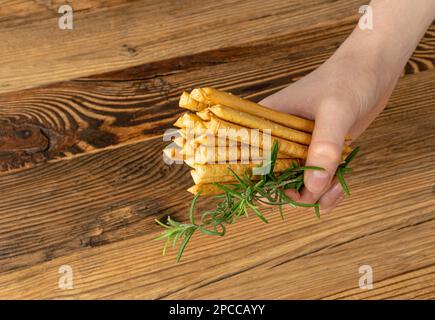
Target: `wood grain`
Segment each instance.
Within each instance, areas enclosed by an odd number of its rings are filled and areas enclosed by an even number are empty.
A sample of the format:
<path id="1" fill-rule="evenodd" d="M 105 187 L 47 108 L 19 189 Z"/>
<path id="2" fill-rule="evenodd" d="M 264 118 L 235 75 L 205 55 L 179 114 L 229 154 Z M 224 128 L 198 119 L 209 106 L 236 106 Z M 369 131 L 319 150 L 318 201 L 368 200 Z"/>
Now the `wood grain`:
<path id="1" fill-rule="evenodd" d="M 353 23 L 345 22 L 336 24 L 325 33 L 318 27 L 305 30 L 297 36 L 293 35 L 259 41 L 243 47 L 221 49 L 144 65 L 120 71 L 61 83 L 39 88 L 0 95 L 0 121 L 4 133 L 0 137 L 0 151 L 4 152 L 0 160 L 0 172 L 13 169 L 26 168 L 38 163 L 66 158 L 132 143 L 162 135 L 165 130 L 171 128 L 174 121 L 184 111 L 177 106 L 180 93 L 195 86 L 214 86 L 247 97 L 256 101 L 312 71 L 328 58 L 351 31 Z M 406 75 L 432 69 L 434 65 L 435 49 L 435 27 L 431 27 L 405 69 Z M 19 136 L 24 132 L 30 134 L 31 138 Z M 2 148 L 1 140 L 9 139 Z M 263 80 L 266 74 L 268 81 Z"/>
<path id="2" fill-rule="evenodd" d="M 248 2 L 235 0 L 215 1 L 192 0 L 186 1 L 126 1 L 124 4 L 98 8 L 99 1 L 86 0 L 74 14 L 74 30 L 62 30 L 58 28 L 59 14 L 55 15 L 52 10 L 55 5 L 46 10 L 40 9 L 44 1 L 37 5 L 25 0 L 16 0 L 3 11 L 9 12 L 20 11 L 16 7 L 29 7 L 33 17 L 43 10 L 44 16 L 40 19 L 31 19 L 17 25 L 6 19 L 0 22 L 0 61 L 0 93 L 6 92 L 113 70 L 117 70 L 136 65 L 232 46 L 237 46 L 251 42 L 299 31 L 304 26 L 319 25 L 327 21 L 356 20 L 359 6 L 365 3 L 360 0 L 333 3 L 325 0 L 294 1 L 274 0 L 270 1 L 252 0 Z M 79 10 L 87 7 L 92 7 L 87 10 Z M 75 8 L 75 0 L 71 6 Z"/>
<path id="3" fill-rule="evenodd" d="M 16 0 L 5 2 L 0 9 L 0 36 L 12 46 L 0 52 L 0 92 L 30 87 L 34 88 L 0 94 L 0 299 L 53 299 L 135 298 L 160 299 L 188 298 L 209 299 L 396 299 L 400 298 L 435 299 L 435 210 L 435 134 L 434 93 L 435 27 L 431 27 L 408 63 L 385 111 L 357 141 L 363 150 L 353 165 L 354 171 L 349 178 L 352 194 L 337 210 L 317 220 L 310 211 L 285 209 L 286 219 L 282 222 L 277 212 L 267 212 L 268 226 L 252 216 L 228 228 L 228 235 L 222 238 L 194 236 L 181 263 L 176 265 L 173 251 L 166 257 L 161 256 L 162 243 L 153 239 L 161 232 L 154 219 L 170 215 L 179 220 L 186 220 L 191 197 L 185 190 L 192 183 L 186 166 L 168 166 L 163 163 L 161 151 L 165 144 L 161 136 L 179 114 L 176 102 L 181 91 L 202 85 L 213 86 L 258 100 L 308 73 L 328 58 L 346 37 L 354 26 L 360 1 L 286 1 L 164 2 L 139 1 L 135 2 L 87 0 L 76 4 L 76 35 L 69 34 L 62 45 L 55 43 L 61 35 L 52 29 L 57 1 L 47 6 L 45 1 L 27 2 Z M 364 264 L 372 265 L 374 272 L 374 290 L 360 290 L 358 267 Z M 70 264 L 74 273 L 74 289 L 65 291 L 58 288 L 59 268 Z M 199 204 L 199 209 L 211 208 L 210 200 L 204 199 Z"/>
<path id="4" fill-rule="evenodd" d="M 176 266 L 173 255 L 160 259 L 161 242 L 152 241 L 160 229 L 151 220 L 169 213 L 180 219 L 185 218 L 189 197 L 183 189 L 191 183 L 185 167 L 164 165 L 159 154 L 164 142 L 157 138 L 127 146 L 13 173 L 5 173 L 0 178 L 3 189 L 0 204 L 1 284 L 5 290 L 2 297 L 87 298 L 129 297 L 142 298 L 261 298 L 396 297 L 405 297 L 425 293 L 418 289 L 425 283 L 413 284 L 409 291 L 393 289 L 405 272 L 423 272 L 425 281 L 434 279 L 425 271 L 434 263 L 431 253 L 435 247 L 435 239 L 431 231 L 435 220 L 433 191 L 435 150 L 427 147 L 434 138 L 433 121 L 433 92 L 429 90 L 435 82 L 431 71 L 407 76 L 401 80 L 389 106 L 360 140 L 363 152 L 354 164 L 355 172 L 350 178 L 353 195 L 338 211 L 317 221 L 310 212 L 287 210 L 287 221 L 281 222 L 277 213 L 269 215 L 271 224 L 265 225 L 253 218 L 242 221 L 230 228 L 229 235 L 222 239 L 197 237 L 187 250 L 184 263 Z M 59 290 L 54 284 L 58 276 L 57 269 L 61 264 L 71 264 L 77 272 L 75 289 L 67 292 Z M 381 286 L 365 294 L 358 289 L 358 266 L 364 263 L 374 266 L 376 282 Z M 409 91 L 414 94 L 412 115 L 407 114 Z M 125 265 L 133 266 L 125 273 Z"/>

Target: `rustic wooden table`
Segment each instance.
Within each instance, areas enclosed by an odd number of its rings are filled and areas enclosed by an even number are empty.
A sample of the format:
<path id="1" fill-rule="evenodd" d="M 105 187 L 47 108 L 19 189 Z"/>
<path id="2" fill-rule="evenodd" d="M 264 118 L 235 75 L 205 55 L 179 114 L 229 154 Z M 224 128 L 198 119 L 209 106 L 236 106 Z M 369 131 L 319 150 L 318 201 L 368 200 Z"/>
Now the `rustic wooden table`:
<path id="1" fill-rule="evenodd" d="M 74 30 L 59 30 L 57 9 L 64 1 L 5 1 L 0 11 L 0 298 L 143 298 L 152 299 L 197 298 L 281 299 L 292 298 L 435 298 L 435 116 L 434 112 L 435 96 L 435 27 L 428 31 L 405 70 L 387 108 L 357 142 L 363 148 L 349 180 L 353 193 L 336 211 L 317 220 L 308 212 L 287 209 L 284 223 L 275 212 L 267 226 L 253 216 L 231 227 L 224 238 L 197 237 L 193 239 L 181 264 L 174 263 L 174 253 L 161 257 L 162 243 L 153 240 L 161 230 L 153 221 L 169 214 L 180 220 L 186 219 L 191 197 L 185 190 L 192 182 L 186 166 L 166 166 L 162 160 L 162 134 L 183 111 L 176 107 L 180 92 L 199 86 L 215 86 L 258 101 L 311 71 L 328 58 L 352 30 L 359 16 L 358 7 L 367 1 L 280 0 L 220 1 L 152 1 L 92 0 L 74 1 Z M 373 267 L 374 289 L 364 291 L 358 287 L 360 265 L 369 265 Z M 59 268 L 70 265 L 73 272 L 73 289 L 58 288 Z"/>

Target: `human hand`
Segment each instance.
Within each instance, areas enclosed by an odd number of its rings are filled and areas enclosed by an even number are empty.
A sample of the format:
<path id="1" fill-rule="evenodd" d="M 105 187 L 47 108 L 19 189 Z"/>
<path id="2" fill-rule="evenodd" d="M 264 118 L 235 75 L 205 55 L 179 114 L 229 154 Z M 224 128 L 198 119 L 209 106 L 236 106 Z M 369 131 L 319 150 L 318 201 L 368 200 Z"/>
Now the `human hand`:
<path id="1" fill-rule="evenodd" d="M 363 30 L 357 27 L 330 59 L 310 74 L 280 91 L 262 100 L 260 104 L 285 112 L 316 120 L 306 164 L 323 167 L 326 171 L 305 171 L 305 186 L 300 194 L 290 194 L 296 201 L 310 203 L 319 202 L 322 213 L 330 211 L 342 200 L 344 195 L 341 186 L 334 178 L 335 171 L 341 159 L 341 152 L 345 136 L 349 134 L 354 140 L 361 134 L 384 108 L 405 65 L 424 33 L 435 17 L 435 3 L 431 0 L 421 0 L 418 6 L 408 0 L 394 0 L 394 7 L 389 1 L 373 0 L 369 3 L 373 13 L 374 26 L 372 30 Z"/>
<path id="2" fill-rule="evenodd" d="M 300 194 L 290 191 L 289 195 L 296 201 L 307 203 L 315 203 L 319 201 L 321 212 L 325 213 L 330 211 L 344 199 L 344 193 L 340 184 L 334 176 L 338 165 L 342 159 L 342 149 L 345 137 L 348 133 L 354 139 L 361 134 L 384 108 L 397 80 L 397 75 L 389 74 L 382 69 L 382 62 L 366 59 L 364 63 L 356 55 L 349 51 L 339 50 L 327 61 L 313 72 L 282 90 L 262 100 L 260 104 L 288 113 L 315 120 L 315 125 L 309 150 L 306 165 L 323 167 L 326 171 L 309 170 L 304 173 L 305 185 Z"/>

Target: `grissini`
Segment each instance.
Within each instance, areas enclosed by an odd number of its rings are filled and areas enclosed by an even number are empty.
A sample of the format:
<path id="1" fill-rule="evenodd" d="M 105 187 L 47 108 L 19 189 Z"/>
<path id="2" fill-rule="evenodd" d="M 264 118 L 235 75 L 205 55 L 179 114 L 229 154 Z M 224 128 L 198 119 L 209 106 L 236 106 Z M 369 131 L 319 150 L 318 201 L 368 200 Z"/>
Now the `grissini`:
<path id="1" fill-rule="evenodd" d="M 210 119 L 210 115 L 211 113 L 208 108 L 204 109 L 202 111 L 196 112 L 196 115 L 201 118 L 201 119 L 205 121 L 209 121 Z"/>
<path id="2" fill-rule="evenodd" d="M 261 130 L 270 129 L 272 135 L 294 142 L 306 145 L 310 145 L 309 144 L 311 140 L 311 135 L 305 132 L 300 131 L 290 128 L 286 127 L 282 125 L 260 117 L 230 108 L 222 105 L 216 105 L 208 109 L 216 116 L 231 123 L 235 123 L 242 126 L 250 128 L 257 129 Z"/>
<path id="3" fill-rule="evenodd" d="M 238 96 L 209 87 L 205 87 L 203 88 L 199 88 L 192 90 L 190 96 L 197 101 L 201 102 L 204 106 L 209 105 L 214 105 L 219 104 L 227 106 L 237 110 L 270 120 L 287 127 L 310 133 L 312 133 L 314 129 L 314 121 L 274 110 Z M 353 140 L 348 134 L 345 139 L 347 141 Z"/>
<path id="4" fill-rule="evenodd" d="M 194 112 L 204 110 L 207 106 L 207 105 L 196 100 L 192 98 L 188 92 L 183 92 L 179 100 L 179 106 L 182 108 L 187 109 Z"/>
<path id="5" fill-rule="evenodd" d="M 252 177 L 252 169 L 257 165 L 250 162 L 250 164 L 224 164 L 202 165 L 197 165 L 194 170 L 191 170 L 191 174 L 195 184 L 203 184 L 217 182 L 225 182 L 236 181 L 235 177 L 231 173 L 228 168 L 231 168 L 237 175 L 241 176 L 246 172 L 251 178 L 255 179 L 256 177 L 260 180 L 261 176 L 258 176 Z M 295 161 L 299 164 L 298 160 L 294 159 L 277 159 L 274 168 L 274 172 L 278 173 L 283 171 L 292 166 Z"/>
<path id="6" fill-rule="evenodd" d="M 182 148 L 183 148 L 186 142 L 186 139 L 184 137 L 180 136 L 179 136 L 175 138 L 174 137 L 173 141 L 176 145 Z"/>
<path id="7" fill-rule="evenodd" d="M 203 184 L 201 185 L 195 185 L 186 190 L 195 195 L 199 192 L 201 192 L 201 195 L 205 196 L 222 194 L 225 192 L 214 184 Z"/>
<path id="8" fill-rule="evenodd" d="M 249 148 L 251 155 L 259 155 L 263 156 L 263 149 L 256 146 L 249 145 L 248 143 L 243 143 L 236 140 L 228 140 L 224 138 L 207 134 L 198 137 L 194 139 L 195 146 L 200 145 L 208 147 L 222 148 L 227 147 L 225 148 L 237 147 L 239 151 L 244 148 Z M 278 158 L 292 158 L 288 154 L 278 149 Z"/>
<path id="9" fill-rule="evenodd" d="M 173 161 L 181 163 L 184 159 L 184 156 L 180 153 L 181 149 L 180 148 L 170 147 L 165 147 L 167 148 L 163 149 L 164 156 Z"/>
<path id="10" fill-rule="evenodd" d="M 190 128 L 195 130 L 196 131 L 200 132 L 200 131 L 205 129 L 204 121 L 195 114 L 189 112 L 185 112 L 182 116 L 178 118 L 174 124 L 174 126 L 178 127 L 179 128 Z"/>
<path id="11" fill-rule="evenodd" d="M 227 106 L 237 110 L 268 119 L 285 126 L 306 132 L 312 132 L 314 128 L 314 122 L 310 120 L 287 114 L 268 108 L 256 103 L 226 92 L 221 91 L 213 88 L 206 87 L 204 88 L 198 88 L 193 90 L 190 95 L 194 99 L 204 104 L 213 105 L 219 104 Z"/>
<path id="12" fill-rule="evenodd" d="M 263 150 L 247 145 L 243 147 L 238 146 L 234 147 L 214 147 L 199 145 L 192 146 L 188 144 L 184 144 L 180 152 L 184 157 L 187 160 L 192 164 L 194 163 L 199 164 L 213 164 L 221 162 L 240 162 L 244 163 L 253 162 L 259 164 L 263 159 Z M 289 159 L 290 157 L 286 154 L 278 153 L 277 158 L 280 159 Z"/>
<path id="13" fill-rule="evenodd" d="M 278 140 L 278 148 L 279 152 L 283 154 L 287 154 L 291 158 L 295 158 L 306 159 L 308 152 L 308 147 L 303 145 L 279 138 L 275 136 L 271 136 L 271 140 Z M 217 135 L 220 129 L 226 132 L 230 132 L 230 130 L 236 130 L 247 129 L 241 126 L 220 119 L 215 116 L 211 116 L 210 121 L 204 122 L 208 130 L 215 135 Z M 249 139 L 248 143 L 253 146 L 263 148 L 263 140 L 262 133 L 254 136 L 249 135 Z M 238 141 L 245 143 L 247 141 L 243 141 L 241 137 L 237 137 Z"/>
<path id="14" fill-rule="evenodd" d="M 235 143 L 238 145 L 249 145 L 249 140 L 248 143 L 244 143 L 236 139 L 232 139 L 223 137 L 216 136 L 211 134 L 204 134 L 196 137 L 195 138 L 195 143 L 207 146 L 221 146 L 230 145 L 231 143 Z"/>
<path id="15" fill-rule="evenodd" d="M 235 110 L 231 108 L 220 105 L 216 105 L 208 109 L 216 116 L 224 120 L 250 128 L 256 128 L 261 130 L 270 129 L 272 135 L 297 143 L 309 146 L 311 139 L 311 134 L 286 127 L 268 120 L 243 112 Z M 348 153 L 353 150 L 345 144 L 343 146 L 343 152 Z"/>

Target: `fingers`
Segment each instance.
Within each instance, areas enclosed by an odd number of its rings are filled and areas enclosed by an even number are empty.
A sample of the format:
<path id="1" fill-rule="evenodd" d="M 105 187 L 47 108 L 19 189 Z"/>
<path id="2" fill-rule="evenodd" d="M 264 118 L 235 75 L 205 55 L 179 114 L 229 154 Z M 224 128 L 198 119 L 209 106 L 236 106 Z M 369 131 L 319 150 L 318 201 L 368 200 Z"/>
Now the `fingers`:
<path id="1" fill-rule="evenodd" d="M 318 202 L 321 210 L 321 214 L 329 213 L 331 211 L 344 199 L 344 192 L 340 184 L 336 178 L 333 179 L 331 186 L 325 193 L 315 194 L 309 191 L 308 189 L 304 188 L 301 193 L 301 197 L 299 198 L 299 202 L 312 204 Z"/>
<path id="2" fill-rule="evenodd" d="M 290 190 L 286 190 L 285 193 L 288 197 L 294 201 L 299 202 L 301 197 L 300 192 L 299 194 L 296 190 L 292 189 L 288 189 Z"/>
<path id="3" fill-rule="evenodd" d="M 339 182 L 334 182 L 329 190 L 320 198 L 319 202 L 322 214 L 323 213 L 327 213 L 333 210 L 344 198 L 344 191 Z"/>
<path id="4" fill-rule="evenodd" d="M 312 98 L 310 93 L 305 93 L 303 88 L 299 85 L 299 81 L 265 98 L 258 103 L 262 105 L 282 112 L 289 113 L 294 115 L 303 117 L 309 119 L 314 119 L 314 115 L 311 108 L 306 107 L 313 105 Z"/>
<path id="5" fill-rule="evenodd" d="M 345 136 L 350 129 L 355 120 L 354 116 L 351 112 L 347 112 L 349 108 L 338 101 L 328 100 L 323 103 L 317 110 L 315 121 L 315 126 L 308 152 L 308 157 L 306 163 L 307 166 L 317 166 L 325 169 L 323 170 L 309 170 L 305 171 L 304 182 L 306 189 L 313 194 L 312 197 L 319 197 L 328 188 L 334 176 L 338 165 L 341 161 L 342 148 Z"/>

